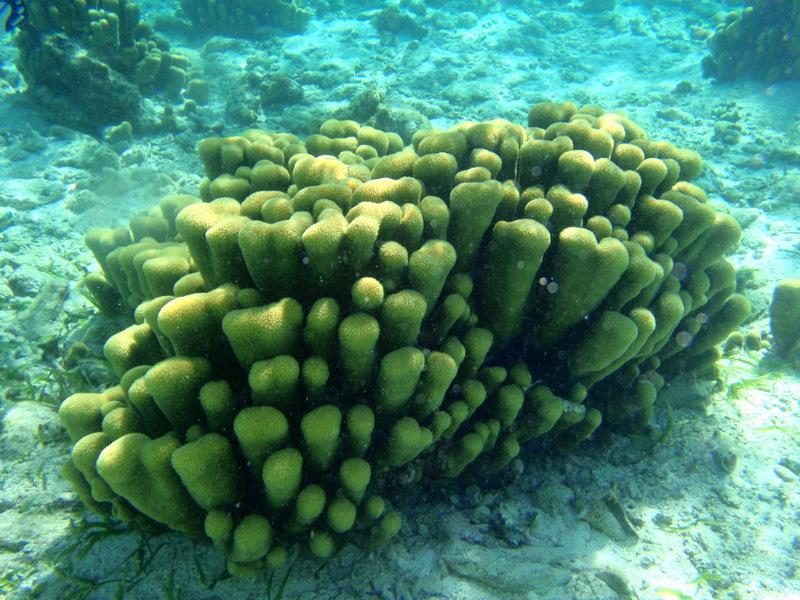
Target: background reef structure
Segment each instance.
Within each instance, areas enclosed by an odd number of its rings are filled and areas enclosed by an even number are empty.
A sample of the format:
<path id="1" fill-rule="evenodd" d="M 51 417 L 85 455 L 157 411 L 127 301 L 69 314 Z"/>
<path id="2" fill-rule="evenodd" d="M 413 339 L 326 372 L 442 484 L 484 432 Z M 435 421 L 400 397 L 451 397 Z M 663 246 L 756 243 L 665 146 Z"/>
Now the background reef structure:
<path id="1" fill-rule="evenodd" d="M 704 58 L 702 65 L 705 76 L 727 81 L 746 77 L 769 81 L 800 78 L 800 0 L 755 0 L 747 2 L 745 8 L 729 13 L 708 40 L 711 55 Z"/>
<path id="2" fill-rule="evenodd" d="M 769 311 L 770 321 L 770 328 L 776 353 L 787 361 L 796 369 L 800 370 L 800 279 L 786 279 L 778 282 L 774 289 Z"/>
<path id="3" fill-rule="evenodd" d="M 183 55 L 170 51 L 169 42 L 155 34 L 150 26 L 140 20 L 140 11 L 136 4 L 126 0 L 29 0 L 28 15 L 15 39 L 19 49 L 18 67 L 28 86 L 27 93 L 61 123 L 94 133 L 103 126 L 126 120 L 135 120 L 140 113 L 142 96 L 163 92 L 169 97 L 178 97 L 184 85 L 189 62 Z"/>
<path id="4" fill-rule="evenodd" d="M 304 142 L 290 134 L 250 130 L 237 137 L 203 139 L 197 147 L 207 175 L 199 196 L 169 196 L 150 212 L 136 216 L 128 228 L 91 230 L 86 239 L 101 268 L 84 282 L 101 311 L 133 309 L 134 324 L 109 338 L 103 350 L 120 381 L 102 393 L 80 393 L 65 399 L 58 414 L 75 444 L 64 472 L 88 507 L 126 520 L 141 515 L 192 536 L 205 535 L 227 554 L 230 572 L 244 574 L 280 566 L 296 543 L 323 559 L 349 540 L 376 549 L 398 532 L 402 519 L 390 503 L 393 493 L 435 479 L 497 474 L 519 455 L 521 445 L 537 437 L 540 446 L 570 450 L 602 425 L 622 432 L 639 431 L 650 421 L 658 392 L 678 372 L 713 379 L 721 341 L 749 315 L 748 300 L 735 293 L 735 268 L 723 257 L 739 240 L 740 228 L 731 216 L 715 210 L 692 180 L 701 172 L 698 154 L 647 138 L 645 131 L 624 115 L 589 106 L 543 103 L 531 108 L 528 128 L 502 120 L 462 123 L 447 131 L 419 130 L 405 148 L 400 136 L 350 121 L 330 120 Z"/>
<path id="5" fill-rule="evenodd" d="M 312 12 L 295 1 L 275 0 L 180 0 L 180 14 L 190 20 L 196 31 L 240 37 L 251 37 L 262 36 L 265 29 L 272 29 L 285 33 L 302 33 L 306 28 Z"/>

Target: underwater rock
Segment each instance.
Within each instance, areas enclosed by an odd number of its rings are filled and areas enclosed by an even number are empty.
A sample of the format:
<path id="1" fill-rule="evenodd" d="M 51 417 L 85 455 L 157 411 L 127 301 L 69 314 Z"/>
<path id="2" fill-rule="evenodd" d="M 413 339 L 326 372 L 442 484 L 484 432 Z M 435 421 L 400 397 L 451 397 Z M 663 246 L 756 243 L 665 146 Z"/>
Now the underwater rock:
<path id="1" fill-rule="evenodd" d="M 405 36 L 413 38 L 422 38 L 428 34 L 427 28 L 420 24 L 416 18 L 395 5 L 389 5 L 378 12 L 372 19 L 372 23 L 379 32 L 385 34 L 391 34 L 397 36 Z"/>
<path id="2" fill-rule="evenodd" d="M 103 132 L 103 140 L 113 148 L 116 152 L 121 153 L 125 151 L 130 145 L 133 139 L 133 129 L 131 123 L 126 120 L 121 123 L 107 127 Z"/>
<path id="3" fill-rule="evenodd" d="M 272 106 L 288 106 L 302 102 L 304 95 L 303 89 L 300 83 L 284 75 L 277 75 L 259 85 L 259 95 L 262 106 L 266 109 Z"/>
<path id="4" fill-rule="evenodd" d="M 565 506 L 569 506 L 575 498 L 575 494 L 571 488 L 558 482 L 546 482 L 537 490 L 533 496 L 533 504 L 550 517 L 553 518 L 559 515 L 563 512 Z"/>
<path id="5" fill-rule="evenodd" d="M 550 564 L 547 556 L 528 557 L 524 551 L 518 551 L 495 549 L 484 549 L 479 546 L 471 546 L 465 549 L 461 548 L 456 551 L 448 552 L 442 559 L 448 571 L 464 579 L 477 583 L 482 587 L 499 596 L 514 595 L 526 597 L 532 593 L 546 595 L 566 584 L 570 578 L 570 573 L 567 569 Z"/>
<path id="6" fill-rule="evenodd" d="M 15 224 L 15 222 L 18 218 L 15 210 L 7 206 L 0 206 L 0 232 Z"/>
<path id="7" fill-rule="evenodd" d="M 794 472 L 787 468 L 779 464 L 775 464 L 773 470 L 778 477 L 783 481 L 787 483 L 791 483 L 796 482 L 798 477 Z"/>
<path id="8" fill-rule="evenodd" d="M 61 181 L 41 178 L 32 178 L 30 179 L 7 179 L 0 191 L 0 203 L 9 208 L 20 211 L 27 211 L 53 203 L 61 199 L 66 190 L 65 186 Z"/>
<path id="9" fill-rule="evenodd" d="M 579 518 L 585 521 L 594 529 L 606 535 L 617 542 L 628 544 L 635 544 L 639 539 L 639 534 L 630 517 L 628 511 L 615 493 L 609 492 L 589 505 L 580 512 Z"/>
<path id="10" fill-rule="evenodd" d="M 712 458 L 714 463 L 718 469 L 727 474 L 731 474 L 735 471 L 738 461 L 738 455 L 735 449 L 735 446 L 732 441 L 718 431 L 715 431 L 709 443 Z"/>
<path id="11" fill-rule="evenodd" d="M 639 596 L 633 588 L 624 573 L 616 569 L 610 569 L 596 573 L 597 577 L 603 581 L 616 595 L 619 600 L 638 600 Z"/>
<path id="12" fill-rule="evenodd" d="M 537 512 L 528 510 L 520 511 L 518 506 L 507 503 L 500 503 L 496 506 L 492 506 L 488 521 L 490 534 L 511 549 L 527 545 L 531 542 L 528 530 L 535 521 Z"/>

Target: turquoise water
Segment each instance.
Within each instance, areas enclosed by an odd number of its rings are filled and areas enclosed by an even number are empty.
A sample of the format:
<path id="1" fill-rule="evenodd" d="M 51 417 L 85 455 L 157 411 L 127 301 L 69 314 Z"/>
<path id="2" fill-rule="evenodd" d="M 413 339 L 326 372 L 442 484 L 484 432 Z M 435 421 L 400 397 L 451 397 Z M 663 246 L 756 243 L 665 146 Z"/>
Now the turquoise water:
<path id="1" fill-rule="evenodd" d="M 0 40 L 0 370 L 0 598 L 398 598 L 429 599 L 798 598 L 798 338 L 800 257 L 800 3 L 755 1 L 742 19 L 740 2 L 334 2 L 159 2 L 88 4 L 28 0 L 26 19 Z"/>

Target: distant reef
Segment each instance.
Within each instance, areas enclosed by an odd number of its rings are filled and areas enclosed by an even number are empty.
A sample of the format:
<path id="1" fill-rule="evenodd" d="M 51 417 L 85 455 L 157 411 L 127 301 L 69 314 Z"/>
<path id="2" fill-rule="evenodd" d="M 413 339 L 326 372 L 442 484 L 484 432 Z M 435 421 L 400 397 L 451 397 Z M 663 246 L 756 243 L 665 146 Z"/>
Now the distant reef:
<path id="1" fill-rule="evenodd" d="M 788 361 L 795 368 L 800 369 L 800 279 L 787 279 L 779 282 L 774 289 L 773 296 L 769 311 L 770 321 L 770 327 L 774 344 L 774 348 L 778 355 Z"/>
<path id="2" fill-rule="evenodd" d="M 239 37 L 251 37 L 263 35 L 265 29 L 277 29 L 284 33 L 302 33 L 306 28 L 312 12 L 293 0 L 180 0 L 180 15 L 186 17 L 192 24 L 194 32 L 215 35 L 229 35 Z"/>
<path id="3" fill-rule="evenodd" d="M 141 113 L 142 96 L 161 94 L 168 98 L 179 98 L 190 67 L 187 57 L 170 50 L 168 41 L 155 34 L 152 28 L 140 19 L 140 11 L 135 3 L 125 0 L 31 0 L 28 5 L 29 18 L 24 21 L 16 40 L 19 50 L 17 66 L 28 86 L 26 93 L 53 119 L 63 124 L 94 133 L 104 126 L 127 120 L 135 121 Z"/>
<path id="4" fill-rule="evenodd" d="M 769 81 L 800 78 L 800 0 L 755 0 L 747 2 L 744 8 L 729 13 L 709 38 L 710 55 L 704 58 L 702 65 L 704 75 L 722 81 L 729 81 L 742 78 L 748 78 Z"/>

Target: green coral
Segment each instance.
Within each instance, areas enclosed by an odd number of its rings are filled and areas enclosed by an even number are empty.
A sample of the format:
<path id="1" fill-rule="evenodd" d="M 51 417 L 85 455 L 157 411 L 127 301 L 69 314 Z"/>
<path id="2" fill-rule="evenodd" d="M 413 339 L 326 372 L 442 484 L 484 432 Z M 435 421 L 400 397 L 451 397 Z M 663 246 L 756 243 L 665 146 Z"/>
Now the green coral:
<path id="1" fill-rule="evenodd" d="M 714 377 L 718 343 L 746 317 L 750 305 L 735 290 L 735 271 L 723 256 L 738 242 L 739 227 L 731 217 L 713 210 L 702 190 L 691 183 L 703 164 L 695 153 L 652 139 L 625 115 L 569 104 L 542 103 L 531 108 L 528 128 L 500 120 L 418 132 L 407 149 L 392 135 L 349 121 L 328 121 L 305 143 L 293 135 L 251 130 L 238 137 L 204 139 L 197 148 L 207 174 L 198 198 L 172 195 L 126 230 L 92 230 L 86 239 L 101 268 L 91 277 L 99 305 L 107 310 L 110 296 L 132 312 L 135 323 L 109 339 L 104 352 L 122 381 L 104 393 L 74 395 L 64 401 L 59 414 L 76 447 L 66 474 L 90 507 L 126 518 L 133 510 L 177 530 L 208 537 L 227 554 L 230 572 L 243 574 L 280 564 L 288 546 L 298 543 L 323 560 L 349 540 L 376 549 L 396 535 L 402 522 L 389 497 L 401 472 L 429 480 L 496 473 L 521 454 L 521 445 L 535 437 L 568 451 L 604 426 L 628 432 L 648 424 L 665 378 L 691 370 L 698 377 Z"/>

